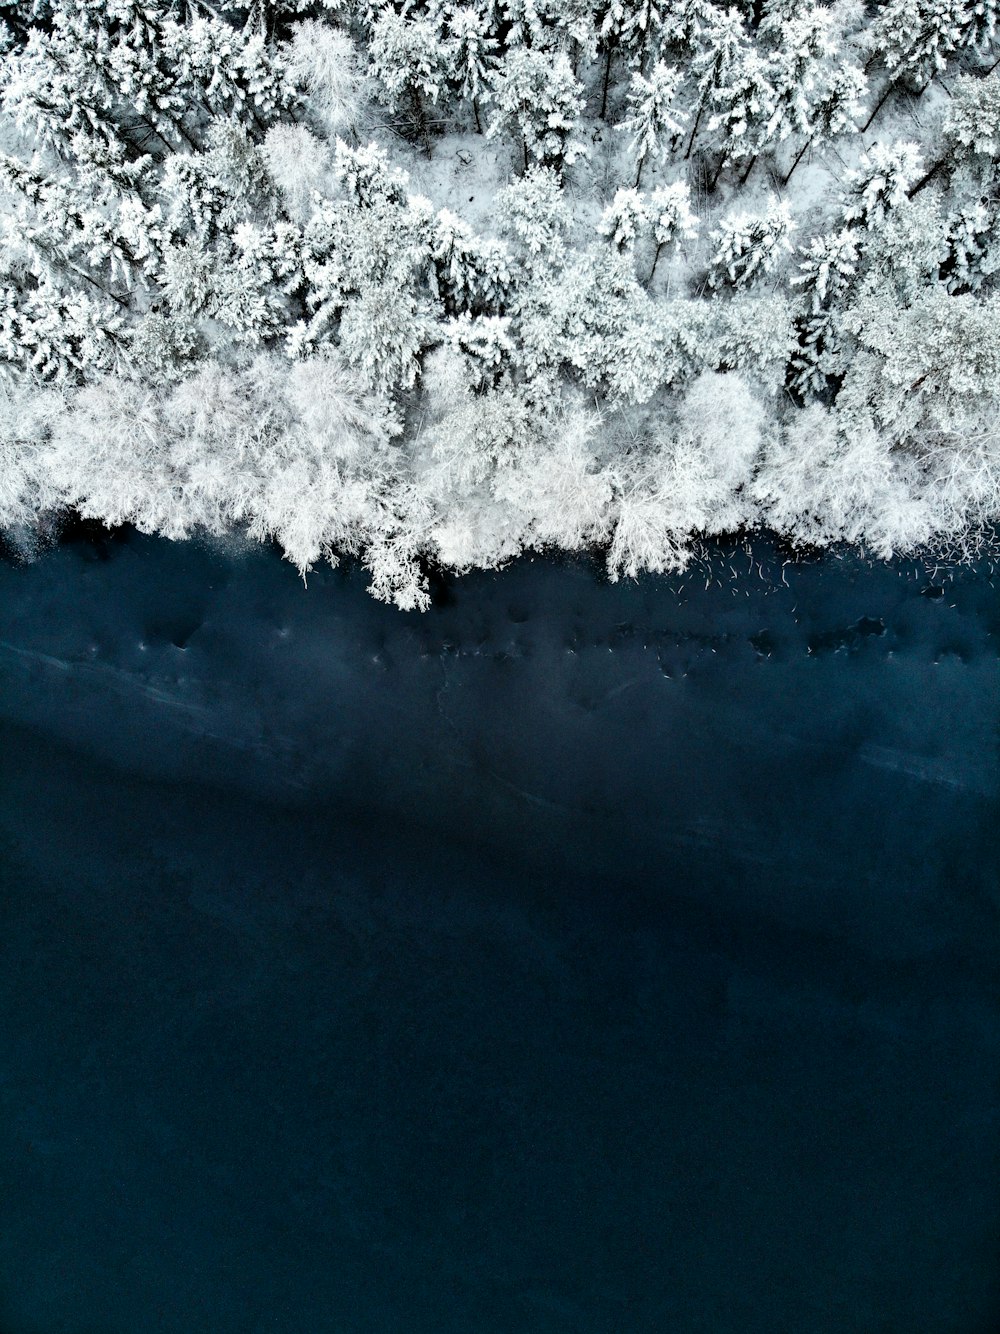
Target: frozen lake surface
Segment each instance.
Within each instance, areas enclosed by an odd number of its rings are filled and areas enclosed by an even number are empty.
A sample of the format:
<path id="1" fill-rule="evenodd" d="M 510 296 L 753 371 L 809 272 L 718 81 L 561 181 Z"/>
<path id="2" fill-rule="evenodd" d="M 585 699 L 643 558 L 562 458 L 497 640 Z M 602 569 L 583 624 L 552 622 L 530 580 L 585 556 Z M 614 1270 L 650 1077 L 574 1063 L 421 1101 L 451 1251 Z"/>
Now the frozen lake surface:
<path id="1" fill-rule="evenodd" d="M 584 564 L 529 563 L 447 584 L 430 613 L 410 616 L 373 603 L 356 573 L 325 570 L 304 586 L 270 551 L 232 553 L 135 537 L 65 544 L 28 567 L 0 566 L 0 1331 L 4 1334 L 784 1334 L 992 1334 L 1000 1321 L 1000 795 L 998 763 L 1000 604 L 986 568 L 935 578 L 914 564 L 868 567 L 852 557 L 788 565 L 772 546 L 714 553 L 709 572 L 609 587 Z"/>

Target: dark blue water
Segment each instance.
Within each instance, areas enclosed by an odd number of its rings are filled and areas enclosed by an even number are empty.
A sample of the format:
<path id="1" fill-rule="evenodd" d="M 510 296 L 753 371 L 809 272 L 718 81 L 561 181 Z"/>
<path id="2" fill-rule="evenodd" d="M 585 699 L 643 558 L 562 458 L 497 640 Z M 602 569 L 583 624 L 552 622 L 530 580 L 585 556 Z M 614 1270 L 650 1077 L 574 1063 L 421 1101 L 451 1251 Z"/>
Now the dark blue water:
<path id="1" fill-rule="evenodd" d="M 0 567 L 0 1323 L 2 1334 L 309 1334 L 677 1331 L 681 1334 L 985 1334 L 1000 1327 L 1000 881 L 998 728 L 1000 604 L 986 568 L 939 578 L 912 564 L 870 568 L 848 558 L 785 566 L 773 548 L 715 553 L 709 572 L 610 588 L 583 565 L 527 564 L 450 584 L 423 618 L 374 605 L 354 573 L 326 572 L 303 584 L 269 552 L 222 553 L 133 537 L 104 545 L 72 541 L 27 568 Z"/>

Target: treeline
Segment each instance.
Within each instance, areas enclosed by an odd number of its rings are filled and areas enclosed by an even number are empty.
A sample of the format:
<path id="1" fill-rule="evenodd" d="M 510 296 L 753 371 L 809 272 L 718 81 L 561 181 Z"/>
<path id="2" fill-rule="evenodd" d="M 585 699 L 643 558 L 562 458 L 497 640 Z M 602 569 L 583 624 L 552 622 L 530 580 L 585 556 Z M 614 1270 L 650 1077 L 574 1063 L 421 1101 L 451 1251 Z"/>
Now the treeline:
<path id="1" fill-rule="evenodd" d="M 320 558 L 355 553 L 372 569 L 374 592 L 408 607 L 425 603 L 427 561 L 458 569 L 501 563 L 525 548 L 604 546 L 612 575 L 680 566 L 695 536 L 766 523 L 799 543 L 853 540 L 883 554 L 969 534 L 1000 511 L 1000 307 L 997 293 L 1000 136 L 999 0 L 896 0 L 879 6 L 806 0 L 450 3 L 270 0 L 252 6 L 157 0 L 8 0 L 0 11 L 0 526 L 29 535 L 40 518 L 66 509 L 175 536 L 240 527 L 279 543 L 303 571 Z"/>

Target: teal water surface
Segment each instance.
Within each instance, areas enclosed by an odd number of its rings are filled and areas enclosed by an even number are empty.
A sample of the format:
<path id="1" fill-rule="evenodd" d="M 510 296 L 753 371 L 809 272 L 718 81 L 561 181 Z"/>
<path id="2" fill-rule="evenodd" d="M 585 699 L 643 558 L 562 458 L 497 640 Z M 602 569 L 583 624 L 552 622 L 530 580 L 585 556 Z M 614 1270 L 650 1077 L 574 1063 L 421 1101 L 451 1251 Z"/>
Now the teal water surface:
<path id="1" fill-rule="evenodd" d="M 680 1334 L 987 1334 L 1000 1324 L 1000 931 L 998 927 L 998 603 L 987 565 L 944 576 L 910 563 L 874 567 L 841 555 L 791 565 L 773 545 L 721 549 L 689 575 L 609 587 L 586 565 L 537 561 L 443 585 L 429 614 L 408 616 L 371 602 L 356 572 L 325 571 L 304 586 L 270 551 L 222 551 L 124 535 L 111 542 L 70 541 L 28 566 L 0 566 L 0 1328 L 3 1334 L 314 1334 L 676 1331 Z"/>

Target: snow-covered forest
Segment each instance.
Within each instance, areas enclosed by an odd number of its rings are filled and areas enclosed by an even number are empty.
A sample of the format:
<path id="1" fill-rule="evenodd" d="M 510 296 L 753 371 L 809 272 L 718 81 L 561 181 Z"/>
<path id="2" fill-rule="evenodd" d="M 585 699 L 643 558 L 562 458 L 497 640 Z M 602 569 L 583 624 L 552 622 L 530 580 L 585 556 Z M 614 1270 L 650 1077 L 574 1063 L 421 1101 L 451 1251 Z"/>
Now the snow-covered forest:
<path id="1" fill-rule="evenodd" d="M 739 0 L 214 0 L 0 0 L 0 524 L 24 544 L 64 511 L 173 536 L 236 530 L 277 543 L 304 573 L 318 560 L 354 554 L 371 570 L 373 592 L 407 607 L 427 604 L 427 569 L 496 566 L 524 549 L 600 547 L 613 577 L 682 566 L 698 536 L 764 525 L 803 545 L 849 540 L 880 554 L 969 539 L 1000 512 L 1000 0 Z"/>

